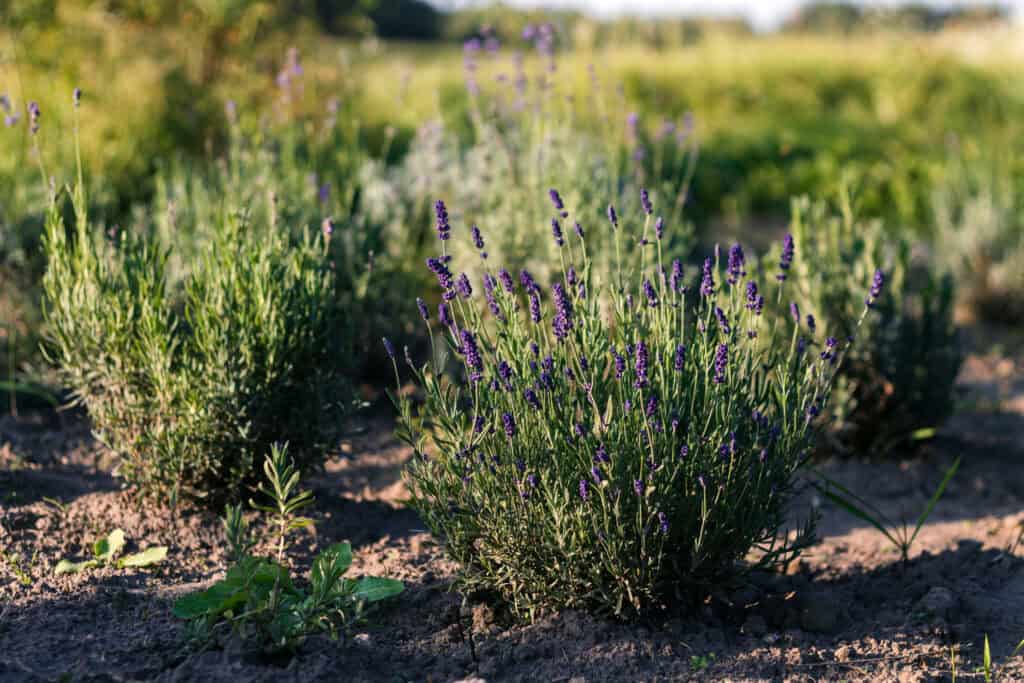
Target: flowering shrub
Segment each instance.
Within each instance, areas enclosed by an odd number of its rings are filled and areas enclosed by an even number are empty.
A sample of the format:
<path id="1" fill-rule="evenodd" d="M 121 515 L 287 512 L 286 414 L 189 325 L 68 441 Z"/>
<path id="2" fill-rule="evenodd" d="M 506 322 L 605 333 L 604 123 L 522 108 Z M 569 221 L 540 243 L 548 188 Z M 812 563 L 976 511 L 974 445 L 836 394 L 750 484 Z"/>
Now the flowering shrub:
<path id="1" fill-rule="evenodd" d="M 407 473 L 413 504 L 461 567 L 464 587 L 497 591 L 518 614 L 531 615 L 544 608 L 577 607 L 626 616 L 656 608 L 672 596 L 693 596 L 737 569 L 753 548 L 752 564 L 765 567 L 793 556 L 808 536 L 782 541 L 778 535 L 793 489 L 793 476 L 813 443 L 814 418 L 824 408 L 843 344 L 811 335 L 765 302 L 783 298 L 787 280 L 754 280 L 739 244 L 691 269 L 662 259 L 657 241 L 638 256 L 643 270 L 633 275 L 617 269 L 613 286 L 594 287 L 587 238 L 569 231 L 554 239 L 562 265 L 547 284 L 523 269 L 516 274 L 487 265 L 478 291 L 447 256 L 449 229 L 441 233 L 442 254 L 427 263 L 441 285 L 443 301 L 436 312 L 420 302 L 420 312 L 437 344 L 431 362 L 418 369 L 407 355 L 405 359 L 426 396 L 417 416 L 407 398 L 399 401 L 399 436 L 416 450 Z M 608 208 L 611 221 L 600 228 L 633 245 L 644 228 L 634 216 Z M 449 357 L 457 359 L 453 373 L 444 371 Z M 790 250 L 781 266 L 789 270 L 794 258 Z"/>
<path id="2" fill-rule="evenodd" d="M 942 179 L 933 192 L 932 203 L 936 227 L 937 257 L 955 276 L 962 289 L 965 301 L 974 315 L 991 321 L 1013 323 L 1024 319 L 1024 209 L 1020 193 L 1014 186 L 1018 174 L 1008 163 L 998 157 L 977 159 L 962 155 L 951 160 Z"/>
<path id="3" fill-rule="evenodd" d="M 67 231 L 62 217 L 63 195 L 52 193 L 43 237 L 48 266 L 43 283 L 50 358 L 60 369 L 62 380 L 87 408 L 98 438 L 120 456 L 119 474 L 146 495 L 172 503 L 183 498 L 217 501 L 238 496 L 240 484 L 253 475 L 252 463 L 276 441 L 288 441 L 302 464 L 321 453 L 349 397 L 346 378 L 350 356 L 350 337 L 337 290 L 346 283 L 332 266 L 327 232 L 305 230 L 295 235 L 280 227 L 273 202 L 264 221 L 248 215 L 228 197 L 221 197 L 221 209 L 201 211 L 180 241 L 191 263 L 175 283 L 168 280 L 168 263 L 175 246 L 162 243 L 158 235 L 94 231 L 87 214 L 84 186 L 79 182 L 72 194 L 75 224 Z"/>
<path id="4" fill-rule="evenodd" d="M 832 404 L 832 445 L 859 453 L 881 454 L 912 440 L 929 437 L 954 408 L 953 386 L 962 361 L 957 331 L 953 321 L 954 288 L 951 276 L 937 276 L 927 267 L 913 268 L 910 245 L 903 237 L 886 235 L 880 222 L 856 223 L 844 194 L 841 216 L 830 215 L 826 205 L 803 198 L 792 202 L 792 243 L 803 258 L 790 270 L 795 290 L 792 314 L 809 334 L 819 325 L 825 334 L 842 340 L 857 337 L 837 378 Z M 872 313 L 861 320 L 864 303 L 863 288 L 870 286 Z M 884 283 L 884 293 L 874 294 Z"/>
<path id="5" fill-rule="evenodd" d="M 654 219 L 671 229 L 661 246 L 667 255 L 685 254 L 693 247 L 692 228 L 684 219 L 684 207 L 698 154 L 692 117 L 662 122 L 650 135 L 638 113 L 620 114 L 625 104 L 602 84 L 593 65 L 583 88 L 558 78 L 554 29 L 544 24 L 528 34 L 530 56 L 519 50 L 505 61 L 495 38 L 468 40 L 464 47 L 465 82 L 468 99 L 468 121 L 430 122 L 419 129 L 403 162 L 383 184 L 400 190 L 379 193 L 379 200 L 394 211 L 395 195 L 404 197 L 405 210 L 400 220 L 415 226 L 437 193 L 450 198 L 464 238 L 473 225 L 488 236 L 487 249 L 480 250 L 472 239 L 458 239 L 451 245 L 453 255 L 471 264 L 482 250 L 489 259 L 515 271 L 525 268 L 544 279 L 559 262 L 558 246 L 551 233 L 585 231 L 593 276 L 599 281 L 619 265 L 632 270 L 641 251 L 628 250 L 617 255 L 607 231 L 600 229 L 609 201 L 622 211 L 641 211 L 640 187 L 645 185 L 649 199 L 661 206 L 643 239 L 654 240 Z M 552 187 L 571 188 L 564 196 L 552 195 L 548 206 L 535 200 Z M 568 222 L 562 204 L 575 206 L 574 220 Z M 461 137 L 458 129 L 460 122 L 469 127 Z M 472 267 L 477 276 L 484 269 Z"/>

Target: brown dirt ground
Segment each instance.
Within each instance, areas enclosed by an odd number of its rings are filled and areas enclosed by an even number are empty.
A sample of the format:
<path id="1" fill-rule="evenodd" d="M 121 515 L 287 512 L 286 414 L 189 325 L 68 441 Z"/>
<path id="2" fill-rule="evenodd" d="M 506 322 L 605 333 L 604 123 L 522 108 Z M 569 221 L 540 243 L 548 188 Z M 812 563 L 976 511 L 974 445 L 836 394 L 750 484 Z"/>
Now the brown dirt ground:
<path id="1" fill-rule="evenodd" d="M 401 506 L 406 494 L 399 475 L 409 452 L 391 437 L 388 417 L 369 417 L 322 473 L 305 482 L 316 494 L 317 535 L 295 539 L 292 556 L 300 568 L 317 548 L 348 538 L 356 549 L 355 573 L 391 576 L 406 581 L 407 591 L 340 642 L 315 637 L 290 661 L 269 662 L 233 647 L 196 653 L 183 646 L 183 627 L 169 612 L 174 597 L 210 585 L 224 570 L 223 538 L 215 515 L 142 509 L 121 490 L 102 449 L 93 442 L 82 419 L 0 418 L 0 596 L 0 680 L 181 680 L 523 681 L 718 680 L 771 681 L 950 681 L 953 650 L 961 680 L 981 680 L 982 639 L 989 635 L 998 681 L 1024 680 L 1024 655 L 1010 656 L 1024 635 L 1024 356 L 1019 334 L 993 340 L 988 334 L 984 346 L 994 350 L 969 356 L 960 379 L 961 409 L 921 456 L 901 462 L 838 461 L 821 464 L 821 470 L 896 517 L 916 518 L 953 459 L 962 454 L 964 463 L 920 535 L 905 568 L 882 534 L 807 491 L 793 511 L 795 520 L 817 510 L 820 541 L 784 574 L 755 576 L 746 587 L 710 599 L 694 615 L 651 624 L 620 624 L 569 611 L 528 625 L 514 623 L 486 603 L 463 600 L 448 589 L 455 570 L 413 512 Z M 59 558 L 83 555 L 86 542 L 118 526 L 125 528 L 131 550 L 151 544 L 169 545 L 169 561 L 152 570 L 103 570 L 56 578 L 50 569 Z M 28 572 L 28 585 L 22 585 L 12 568 L 12 557 Z"/>

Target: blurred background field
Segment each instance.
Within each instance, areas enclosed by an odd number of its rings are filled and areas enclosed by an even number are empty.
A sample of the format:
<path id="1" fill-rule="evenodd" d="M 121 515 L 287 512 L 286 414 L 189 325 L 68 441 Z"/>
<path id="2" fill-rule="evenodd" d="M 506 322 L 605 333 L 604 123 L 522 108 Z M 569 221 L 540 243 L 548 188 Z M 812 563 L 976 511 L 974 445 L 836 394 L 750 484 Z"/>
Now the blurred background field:
<path id="1" fill-rule="evenodd" d="M 378 231 L 361 249 L 381 257 L 380 269 L 419 274 L 422 253 L 394 243 L 429 230 L 431 193 L 426 186 L 395 195 L 417 154 L 430 146 L 430 125 L 440 126 L 455 159 L 470 159 L 479 139 L 506 124 L 492 111 L 513 98 L 519 73 L 554 93 L 552 108 L 537 115 L 605 141 L 617 163 L 650 185 L 686 172 L 660 151 L 674 137 L 692 133 L 696 162 L 681 215 L 695 235 L 681 250 L 741 235 L 759 245 L 778 235 L 787 220 L 792 195 L 832 200 L 844 186 L 851 191 L 858 219 L 882 219 L 886 230 L 908 237 L 955 275 L 966 315 L 1012 319 L 1024 287 L 1024 240 L 1020 225 L 1024 107 L 1022 33 L 1011 11 L 1000 7 L 867 9 L 853 5 L 808 5 L 773 32 L 755 31 L 741 19 L 595 18 L 573 12 L 476 5 L 451 12 L 417 0 L 277 3 L 203 0 L 175 3 L 126 1 L 12 0 L 0 5 L 0 84 L 6 124 L 0 129 L 0 332 L 4 337 L 4 376 L 43 382 L 47 371 L 37 349 L 41 332 L 38 285 L 45 265 L 39 247 L 48 184 L 60 187 L 74 179 L 72 89 L 84 90 L 79 116 L 92 220 L 113 233 L 124 229 L 163 231 L 165 239 L 178 240 L 160 217 L 195 199 L 195 188 L 232 158 L 232 140 L 246 140 L 253 150 L 298 150 L 265 162 L 240 192 L 269 176 L 281 181 L 258 186 L 306 196 L 297 218 L 315 227 L 325 215 Z M 523 31 L 550 22 L 554 37 L 540 49 Z M 30 133 L 25 106 L 36 100 L 42 112 L 38 136 Z M 450 161 L 439 156 L 420 176 L 438 177 Z M 621 172 L 608 180 L 617 192 L 628 186 Z M 342 131 L 337 138 L 322 134 L 328 119 Z M 330 204 L 315 202 L 329 184 Z"/>

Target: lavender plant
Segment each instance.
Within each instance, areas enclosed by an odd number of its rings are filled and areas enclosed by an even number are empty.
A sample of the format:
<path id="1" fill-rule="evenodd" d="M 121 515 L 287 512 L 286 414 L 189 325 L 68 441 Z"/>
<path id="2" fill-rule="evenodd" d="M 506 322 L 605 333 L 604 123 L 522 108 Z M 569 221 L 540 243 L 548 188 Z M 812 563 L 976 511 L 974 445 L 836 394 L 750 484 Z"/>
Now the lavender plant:
<path id="1" fill-rule="evenodd" d="M 602 229 L 608 204 L 629 212 L 645 210 L 640 190 L 660 206 L 645 234 L 635 236 L 644 244 L 653 245 L 655 224 L 671 228 L 660 248 L 672 255 L 686 254 L 693 246 L 692 229 L 683 210 L 697 159 L 697 141 L 691 116 L 679 122 L 664 121 L 654 134 L 648 134 L 638 114 L 624 114 L 624 102 L 606 89 L 592 66 L 587 84 L 580 89 L 558 76 L 555 30 L 545 25 L 528 34 L 529 49 L 516 51 L 505 61 L 495 39 L 472 39 L 464 45 L 468 130 L 459 135 L 462 119 L 450 117 L 423 125 L 414 137 L 408 155 L 383 185 L 402 190 L 377 194 L 394 212 L 396 194 L 405 198 L 400 217 L 408 225 L 420 221 L 438 193 L 451 199 L 451 222 L 457 235 L 468 236 L 475 228 L 488 236 L 484 248 L 473 239 L 454 239 L 449 249 L 464 262 L 477 255 L 516 271 L 524 267 L 542 278 L 559 262 L 557 240 L 551 240 L 552 232 L 587 232 L 593 278 L 600 281 L 618 267 L 636 269 L 643 250 L 628 249 L 616 259 L 612 233 Z M 552 192 L 549 204 L 535 201 L 553 188 L 568 190 L 564 196 Z M 486 270 L 485 264 L 469 267 L 476 276 Z"/>
<path id="2" fill-rule="evenodd" d="M 798 320 L 802 335 L 810 339 L 856 339 L 837 380 L 832 404 L 831 443 L 841 451 L 880 455 L 931 436 L 954 409 L 954 384 L 963 357 L 953 319 L 954 289 L 951 276 L 938 274 L 929 265 L 913 263 L 910 244 L 903 236 L 887 234 L 880 222 L 862 223 L 855 221 L 847 192 L 840 196 L 840 212 L 833 216 L 824 202 L 812 203 L 805 197 L 792 203 L 791 243 L 804 257 L 786 272 L 793 283 L 792 313 Z M 861 323 L 865 302 L 873 309 Z M 869 287 L 867 302 L 862 291 Z"/>
<path id="3" fill-rule="evenodd" d="M 56 190 L 51 194 L 43 241 L 48 264 L 43 284 L 49 358 L 59 367 L 62 379 L 88 411 L 97 437 L 120 457 L 119 475 L 147 496 L 171 503 L 186 499 L 214 502 L 237 497 L 240 484 L 253 476 L 253 458 L 275 441 L 288 439 L 301 464 L 309 464 L 323 452 L 350 398 L 347 378 L 350 339 L 336 292 L 340 279 L 331 267 L 328 235 L 307 230 L 290 233 L 274 220 L 256 221 L 227 203 L 202 222 L 203 238 L 195 246 L 191 267 L 176 287 L 168 279 L 169 247 L 152 236 L 125 231 L 109 235 L 95 229 L 89 218 L 80 164 L 79 181 L 69 193 L 75 222 L 68 230 L 61 215 L 66 195 Z"/>
<path id="4" fill-rule="evenodd" d="M 548 608 L 573 607 L 628 617 L 665 606 L 675 598 L 692 598 L 745 567 L 769 567 L 791 559 L 811 537 L 810 526 L 788 540 L 779 534 L 794 487 L 793 477 L 814 443 L 815 417 L 824 409 L 844 345 L 805 340 L 800 327 L 765 302 L 787 298 L 788 280 L 755 280 L 739 244 L 729 249 L 728 258 L 708 257 L 698 269 L 664 260 L 656 250 L 637 256 L 644 268 L 632 275 L 616 267 L 612 285 L 595 287 L 589 245 L 594 230 L 555 237 L 558 262 L 551 281 L 539 280 L 528 271 L 487 270 L 478 289 L 464 286 L 442 239 L 441 255 L 428 262 L 443 291 L 439 310 L 420 309 L 434 345 L 432 359 L 420 368 L 407 354 L 401 371 L 392 342 L 384 341 L 399 380 L 409 371 L 425 395 L 417 413 L 408 398 L 395 399 L 400 415 L 398 434 L 416 453 L 406 472 L 413 505 L 462 568 L 462 588 L 497 592 L 517 614 L 531 617 Z M 635 249 L 649 214 L 611 210 L 606 232 L 621 231 Z"/>

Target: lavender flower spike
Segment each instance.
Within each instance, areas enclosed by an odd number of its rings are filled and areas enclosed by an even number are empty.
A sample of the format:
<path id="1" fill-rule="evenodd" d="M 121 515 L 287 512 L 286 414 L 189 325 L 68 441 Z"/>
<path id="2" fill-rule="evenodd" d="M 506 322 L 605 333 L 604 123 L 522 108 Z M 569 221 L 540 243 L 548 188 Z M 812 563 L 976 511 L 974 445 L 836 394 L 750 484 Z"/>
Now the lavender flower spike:
<path id="1" fill-rule="evenodd" d="M 650 200 L 649 194 L 646 188 L 640 188 L 640 199 L 642 207 L 646 215 L 650 216 L 653 212 L 653 207 Z"/>
<path id="2" fill-rule="evenodd" d="M 726 380 L 725 374 L 728 362 L 728 345 L 723 343 L 717 349 L 714 362 L 714 382 L 717 384 L 723 384 Z"/>
<path id="3" fill-rule="evenodd" d="M 550 188 L 548 193 L 550 198 L 553 205 L 556 210 L 561 211 L 564 209 L 564 204 L 557 190 L 553 188 Z"/>
<path id="4" fill-rule="evenodd" d="M 471 370 L 470 376 L 473 381 L 478 381 L 482 378 L 483 362 L 477 343 L 473 335 L 469 330 L 463 329 L 461 333 L 461 350 L 464 356 L 467 367 Z"/>
<path id="5" fill-rule="evenodd" d="M 875 302 L 881 295 L 883 289 L 885 277 L 883 272 L 881 269 L 877 269 L 874 275 L 868 298 L 864 300 L 867 307 L 872 307 Z"/>
<path id="6" fill-rule="evenodd" d="M 705 297 L 711 297 L 715 292 L 715 284 L 712 272 L 713 266 L 713 262 L 711 258 L 707 257 L 704 262 L 703 267 L 703 273 L 700 291 L 701 295 Z"/>
<path id="7" fill-rule="evenodd" d="M 609 204 L 607 211 L 607 215 L 610 222 L 614 230 L 618 228 L 618 219 L 617 214 L 613 205 Z"/>
<path id="8" fill-rule="evenodd" d="M 786 280 L 786 272 L 791 266 L 794 255 L 794 241 L 791 234 L 787 234 L 784 238 L 779 266 L 781 272 L 776 276 L 777 280 L 782 281 Z"/>
<path id="9" fill-rule="evenodd" d="M 450 227 L 448 213 L 445 205 L 443 201 L 438 199 L 435 204 L 435 210 L 437 221 L 436 226 L 439 239 L 445 241 L 449 239 L 450 235 Z"/>

